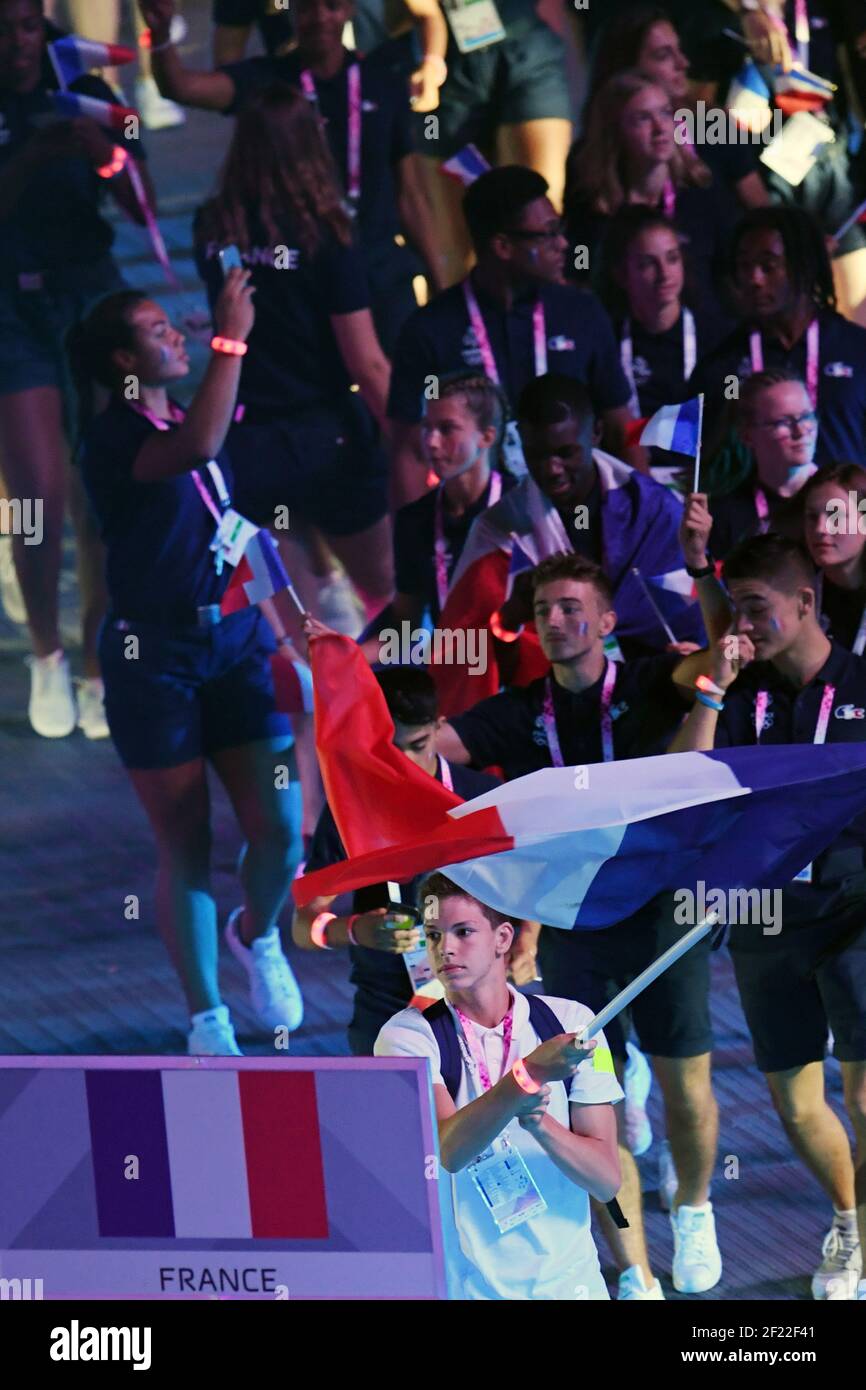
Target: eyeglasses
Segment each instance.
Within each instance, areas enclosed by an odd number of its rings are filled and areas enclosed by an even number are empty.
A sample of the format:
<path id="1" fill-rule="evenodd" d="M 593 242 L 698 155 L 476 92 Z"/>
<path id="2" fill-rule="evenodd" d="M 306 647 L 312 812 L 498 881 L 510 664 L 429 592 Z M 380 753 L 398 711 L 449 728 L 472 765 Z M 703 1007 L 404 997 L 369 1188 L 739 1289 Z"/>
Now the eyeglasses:
<path id="1" fill-rule="evenodd" d="M 543 230 L 510 230 L 505 234 L 514 239 L 523 240 L 539 240 L 554 241 L 565 235 L 565 223 L 561 220 Z"/>
<path id="2" fill-rule="evenodd" d="M 758 421 L 754 422 L 757 427 L 767 428 L 778 438 L 791 435 L 796 427 L 805 432 L 810 432 L 817 427 L 817 416 L 815 411 L 809 411 L 797 416 L 787 416 L 768 421 Z"/>

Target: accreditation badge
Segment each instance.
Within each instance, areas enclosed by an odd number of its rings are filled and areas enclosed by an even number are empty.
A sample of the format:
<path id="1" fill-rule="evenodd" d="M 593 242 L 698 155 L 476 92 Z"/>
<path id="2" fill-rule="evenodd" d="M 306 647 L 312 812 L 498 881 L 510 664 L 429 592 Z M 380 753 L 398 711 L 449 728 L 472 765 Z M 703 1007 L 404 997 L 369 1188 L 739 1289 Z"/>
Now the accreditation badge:
<path id="1" fill-rule="evenodd" d="M 502 41 L 507 36 L 494 0 L 446 0 L 446 15 L 460 53 L 469 53 Z"/>
<path id="2" fill-rule="evenodd" d="M 232 508 L 228 508 L 222 515 L 210 547 L 219 560 L 220 566 L 224 562 L 232 566 L 238 565 L 252 536 L 260 529 Z"/>
<path id="3" fill-rule="evenodd" d="M 490 1212 L 493 1220 L 501 1235 L 547 1210 L 547 1205 L 526 1165 L 521 1153 L 506 1140 L 492 1152 L 488 1151 L 468 1167 L 475 1185 Z"/>

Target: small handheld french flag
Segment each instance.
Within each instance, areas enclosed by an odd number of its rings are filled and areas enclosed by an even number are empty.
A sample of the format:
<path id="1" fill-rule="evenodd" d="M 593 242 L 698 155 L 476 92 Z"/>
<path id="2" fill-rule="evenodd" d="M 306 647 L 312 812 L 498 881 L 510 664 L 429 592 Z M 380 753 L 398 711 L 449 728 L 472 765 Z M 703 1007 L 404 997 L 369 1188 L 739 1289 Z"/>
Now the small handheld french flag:
<path id="1" fill-rule="evenodd" d="M 460 182 L 464 187 L 468 187 L 483 174 L 489 171 L 491 166 L 474 144 L 468 144 L 441 165 L 442 173 Z"/>
<path id="2" fill-rule="evenodd" d="M 121 66 L 134 60 L 136 55 L 134 49 L 116 44 L 107 44 L 81 38 L 75 35 L 68 35 L 54 41 L 48 47 L 55 70 L 62 83 L 67 84 L 97 68 Z"/>
<path id="3" fill-rule="evenodd" d="M 737 125 L 751 132 L 758 133 L 762 132 L 772 119 L 771 96 L 770 90 L 755 63 L 749 58 L 730 84 L 726 105 L 733 115 Z"/>
<path id="4" fill-rule="evenodd" d="M 699 454 L 701 421 L 701 400 L 699 396 L 680 404 L 664 406 L 650 417 L 640 436 L 640 444 L 656 446 L 661 449 L 686 454 L 695 457 Z"/>
<path id="5" fill-rule="evenodd" d="M 138 117 L 135 109 L 122 106 L 68 91 L 51 93 L 52 103 L 56 111 L 62 116 L 72 119 L 83 116 L 91 118 L 100 125 L 125 136 L 127 128 L 126 123 L 130 117 Z"/>
<path id="6" fill-rule="evenodd" d="M 290 579 L 282 563 L 275 543 L 268 531 L 260 529 L 249 540 L 241 560 L 235 569 L 220 606 L 222 615 L 227 616 L 246 607 L 259 603 L 290 587 Z"/>

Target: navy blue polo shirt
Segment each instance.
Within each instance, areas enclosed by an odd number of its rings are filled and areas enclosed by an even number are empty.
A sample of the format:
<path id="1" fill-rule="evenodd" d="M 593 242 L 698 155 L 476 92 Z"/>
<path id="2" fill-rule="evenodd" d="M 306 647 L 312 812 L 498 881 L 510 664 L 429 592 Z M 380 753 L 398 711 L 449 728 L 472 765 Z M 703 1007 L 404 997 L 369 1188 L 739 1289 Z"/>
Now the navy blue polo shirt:
<path id="1" fill-rule="evenodd" d="M 510 687 L 449 720 L 477 767 L 501 766 L 507 781 L 553 766 L 543 718 L 546 677 L 523 687 Z M 617 671 L 611 706 L 614 753 L 617 760 L 663 753 L 686 712 L 686 703 L 670 677 L 682 658 L 674 653 L 662 653 L 616 663 Z M 571 692 L 552 681 L 553 709 L 564 766 L 584 766 L 604 760 L 600 714 L 604 672 L 597 682 L 581 692 Z"/>
<path id="2" fill-rule="evenodd" d="M 503 388 L 514 412 L 522 389 L 535 377 L 533 312 L 539 295 L 544 308 L 549 371 L 570 375 L 587 386 L 598 413 L 626 405 L 630 392 L 621 367 L 616 340 L 608 315 L 595 295 L 568 285 L 542 283 L 517 297 L 509 311 L 478 286 L 474 287 Z M 432 302 L 413 313 L 402 329 L 394 355 L 388 411 L 390 417 L 407 425 L 420 421 L 427 378 L 472 368 L 483 370 L 481 350 L 470 323 L 462 286 L 454 286 L 433 298 Z"/>
<path id="3" fill-rule="evenodd" d="M 718 718 L 715 748 L 757 744 L 755 720 L 757 692 L 765 689 L 768 699 L 760 745 L 813 743 L 825 686 L 830 683 L 835 690 L 826 737 L 827 744 L 866 742 L 866 659 L 853 655 L 836 641 L 832 641 L 830 653 L 823 667 L 805 687 L 799 689 L 768 662 L 755 662 L 749 665 L 725 693 L 724 710 Z M 815 859 L 815 884 L 795 883 L 785 890 L 791 902 L 791 922 L 795 925 L 799 916 L 809 917 L 833 891 L 818 886 L 825 875 L 835 879 L 862 871 L 857 853 L 866 847 L 866 816 L 860 816 L 843 831 L 833 846 Z M 833 872 L 833 858 L 842 867 Z"/>
<path id="4" fill-rule="evenodd" d="M 396 169 L 401 160 L 415 151 L 406 80 L 393 74 L 385 63 L 369 63 L 347 50 L 343 67 L 332 79 L 315 79 L 318 108 L 324 121 L 326 135 L 344 187 L 348 184 L 348 68 L 355 62 L 361 61 L 362 132 L 361 145 L 361 188 L 357 220 L 360 239 L 366 248 L 392 241 L 401 230 L 397 199 Z M 225 114 L 235 114 L 257 92 L 277 79 L 298 87 L 304 64 L 296 53 L 280 57 L 250 58 L 223 68 L 235 85 L 235 101 Z"/>
<path id="5" fill-rule="evenodd" d="M 229 583 L 232 571 L 227 565 L 218 577 L 210 547 L 216 525 L 189 472 L 157 481 L 141 482 L 131 476 L 135 460 L 156 427 L 122 400 L 114 399 L 85 431 L 78 455 L 84 483 L 106 547 L 106 575 L 111 609 L 116 616 L 170 627 L 194 623 L 196 607 L 219 603 Z M 232 488 L 232 472 L 224 450 L 217 457 L 229 494 Z M 215 488 L 205 467 L 198 472 L 213 497 Z"/>
<path id="6" fill-rule="evenodd" d="M 826 308 L 818 313 L 819 333 L 818 415 L 820 424 L 815 461 L 821 467 L 849 461 L 866 466 L 866 330 Z M 726 379 L 735 376 L 741 381 L 752 374 L 749 339 L 754 325 L 742 324 L 713 351 L 699 361 L 689 387 L 689 395 L 705 394 L 704 436 L 708 439 L 719 424 L 728 404 L 724 394 Z M 777 340 L 764 335 L 762 341 L 764 369 L 785 367 L 806 381 L 807 337 L 805 333 L 791 349 L 785 349 Z"/>
<path id="7" fill-rule="evenodd" d="M 820 601 L 822 622 L 831 638 L 849 650 L 853 648 L 866 607 L 866 592 L 863 588 L 846 589 L 830 581 L 825 574 L 823 578 Z"/>
<path id="8" fill-rule="evenodd" d="M 397 592 L 420 598 L 436 620 L 440 612 L 436 582 L 434 553 L 436 501 L 439 489 L 435 489 L 396 512 L 394 528 L 394 546 Z M 491 487 L 489 483 L 482 496 L 458 517 L 449 512 L 446 503 L 443 507 L 443 534 L 446 550 L 446 569 L 449 583 L 458 563 L 473 522 L 489 507 Z M 501 474 L 503 496 L 514 484 L 515 480 L 511 474 Z"/>
<path id="9" fill-rule="evenodd" d="M 243 263 L 251 269 L 255 296 L 256 318 L 242 366 L 239 399 L 252 412 L 275 417 L 313 412 L 345 398 L 351 383 L 333 332 L 331 316 L 351 313 L 369 307 L 366 277 L 360 253 L 354 244 L 344 245 L 326 228 L 319 248 L 311 256 L 299 245 L 295 229 L 287 224 L 280 228 L 280 268 L 275 263 L 275 245 L 252 218 L 253 243 L 242 255 Z M 202 208 L 196 216 L 194 235 L 197 267 L 206 287 L 212 309 L 221 291 L 225 278 L 217 256 L 222 243 L 206 236 L 206 215 Z"/>
<path id="10" fill-rule="evenodd" d="M 714 560 L 724 560 L 736 544 L 742 540 L 761 534 L 761 521 L 756 502 L 756 478 L 753 474 L 728 493 L 710 497 L 710 507 L 713 523 L 709 544 L 709 551 Z M 765 486 L 763 490 L 767 502 L 769 517 L 769 529 L 798 540 L 802 534 L 801 506 L 799 497 L 783 498 Z"/>

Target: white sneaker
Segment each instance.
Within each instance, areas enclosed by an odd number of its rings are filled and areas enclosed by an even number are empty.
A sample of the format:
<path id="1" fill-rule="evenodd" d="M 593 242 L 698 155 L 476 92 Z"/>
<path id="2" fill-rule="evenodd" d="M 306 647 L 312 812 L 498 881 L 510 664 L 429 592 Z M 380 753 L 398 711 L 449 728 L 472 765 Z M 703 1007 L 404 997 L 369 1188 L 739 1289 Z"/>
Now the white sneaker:
<path id="1" fill-rule="evenodd" d="M 669 1142 L 665 1139 L 660 1146 L 658 1161 L 658 1187 L 659 1201 L 663 1210 L 671 1212 L 678 1187 L 678 1178 Z"/>
<path id="2" fill-rule="evenodd" d="M 188 1035 L 188 1054 L 204 1056 L 243 1056 L 238 1046 L 227 1006 L 222 1004 L 209 1010 L 193 1015 L 191 1021 L 193 1026 Z"/>
<path id="3" fill-rule="evenodd" d="M 646 1104 L 652 1085 L 652 1072 L 645 1056 L 630 1040 L 626 1045 L 627 1059 L 624 1076 L 625 1110 L 625 1130 L 626 1144 L 635 1158 L 640 1157 L 651 1147 L 653 1140 L 653 1131 L 646 1109 Z"/>
<path id="4" fill-rule="evenodd" d="M 104 701 L 104 687 L 101 678 L 88 678 L 77 681 L 78 725 L 88 739 L 93 740 L 108 738 L 110 733 L 105 714 Z"/>
<path id="5" fill-rule="evenodd" d="M 618 1301 L 664 1301 L 664 1295 L 659 1280 L 655 1279 L 651 1286 L 647 1287 L 643 1274 L 639 1266 L 633 1265 L 619 1275 L 618 1286 Z"/>
<path id="6" fill-rule="evenodd" d="M 148 130 L 159 130 L 178 126 L 184 123 L 186 118 L 185 113 L 178 104 L 162 96 L 154 78 L 137 78 L 135 85 L 135 104 L 141 116 L 142 122 Z"/>
<path id="7" fill-rule="evenodd" d="M 225 938 L 230 950 L 246 969 L 250 980 L 252 1006 L 262 1024 L 269 1032 L 281 1026 L 293 1032 L 302 1024 L 304 1011 L 301 991 L 282 949 L 278 925 L 274 925 L 248 947 L 240 939 L 237 928 L 243 909 L 239 907 L 230 914 L 225 931 Z"/>
<path id="8" fill-rule="evenodd" d="M 15 567 L 11 536 L 3 534 L 0 538 L 0 606 L 10 621 L 23 626 L 27 621 L 26 610 Z"/>
<path id="9" fill-rule="evenodd" d="M 76 727 L 77 718 L 75 698 L 67 661 L 61 649 L 44 658 L 32 656 L 26 659 L 31 671 L 31 686 L 28 714 L 31 725 L 36 733 L 47 738 L 58 738 L 68 736 Z"/>
<path id="10" fill-rule="evenodd" d="M 834 1298 L 854 1298 L 862 1271 L 862 1256 L 857 1228 L 844 1225 L 834 1215 L 834 1221 L 822 1244 L 822 1261 L 812 1278 L 811 1285 L 812 1297 L 816 1300 L 830 1299 L 830 1284 L 838 1284 L 846 1290 L 842 1295 L 837 1289 L 832 1293 Z"/>
<path id="11" fill-rule="evenodd" d="M 672 1272 L 674 1288 L 680 1293 L 703 1293 L 714 1287 L 719 1281 L 722 1271 L 722 1261 L 716 1237 L 712 1203 L 708 1201 L 700 1207 L 681 1206 L 669 1216 L 675 1241 Z"/>
<path id="12" fill-rule="evenodd" d="M 365 625 L 364 607 L 351 582 L 343 572 L 335 571 L 318 587 L 318 607 L 322 622 L 336 631 L 356 639 L 363 630 Z"/>

